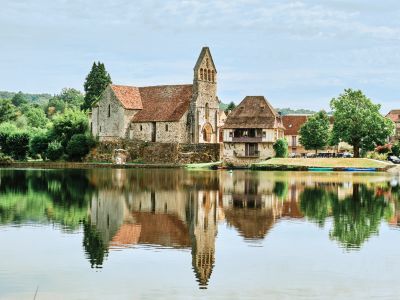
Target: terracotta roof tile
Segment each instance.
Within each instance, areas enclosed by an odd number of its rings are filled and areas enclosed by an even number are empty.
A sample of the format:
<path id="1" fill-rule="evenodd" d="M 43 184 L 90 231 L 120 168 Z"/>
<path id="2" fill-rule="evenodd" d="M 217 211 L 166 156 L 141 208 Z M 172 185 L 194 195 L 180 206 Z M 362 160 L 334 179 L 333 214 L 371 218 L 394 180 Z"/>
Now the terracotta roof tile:
<path id="1" fill-rule="evenodd" d="M 139 88 L 131 86 L 113 85 L 111 85 L 111 88 L 114 93 L 116 97 L 121 103 L 124 107 L 126 109 L 141 109 L 143 108 L 141 98 L 139 91 Z"/>
<path id="2" fill-rule="evenodd" d="M 400 113 L 400 109 L 396 109 L 392 110 L 385 116 L 390 119 L 394 122 L 396 122 L 400 121 L 400 117 L 399 119 Z"/>
<path id="3" fill-rule="evenodd" d="M 189 108 L 191 97 L 192 99 L 192 84 L 186 85 L 168 85 L 162 86 L 140 87 L 139 90 L 141 101 L 142 101 L 143 109 L 133 116 L 132 122 L 178 121 Z"/>
<path id="4" fill-rule="evenodd" d="M 281 118 L 275 110 L 263 96 L 246 96 L 242 101 L 228 116 L 225 122 L 224 128 L 283 128 Z"/>
<path id="5" fill-rule="evenodd" d="M 282 118 L 283 124 L 285 128 L 285 135 L 298 135 L 299 133 L 300 128 L 307 120 L 308 116 L 306 115 L 284 115 Z"/>

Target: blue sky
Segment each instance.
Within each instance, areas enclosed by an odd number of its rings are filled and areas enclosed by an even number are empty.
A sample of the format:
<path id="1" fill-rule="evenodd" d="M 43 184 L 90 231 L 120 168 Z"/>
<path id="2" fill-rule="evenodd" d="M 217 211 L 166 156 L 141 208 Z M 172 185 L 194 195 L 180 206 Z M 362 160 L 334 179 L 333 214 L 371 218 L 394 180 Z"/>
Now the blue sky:
<path id="1" fill-rule="evenodd" d="M 221 100 L 239 102 L 245 95 L 265 95 L 274 107 L 328 109 L 330 99 L 349 87 L 362 89 L 372 100 L 382 104 L 382 113 L 400 105 L 400 2 L 396 0 L 375 1 L 365 0 L 299 1 L 237 0 L 233 1 L 211 0 L 194 1 L 160 0 L 135 1 L 131 0 L 98 1 L 57 0 L 13 1 L 0 0 L 0 90 L 57 93 L 64 87 L 82 88 L 83 82 L 94 60 L 104 62 L 115 84 L 146 85 L 191 83 L 194 63 L 203 45 L 210 46 L 218 71 L 218 93 Z"/>

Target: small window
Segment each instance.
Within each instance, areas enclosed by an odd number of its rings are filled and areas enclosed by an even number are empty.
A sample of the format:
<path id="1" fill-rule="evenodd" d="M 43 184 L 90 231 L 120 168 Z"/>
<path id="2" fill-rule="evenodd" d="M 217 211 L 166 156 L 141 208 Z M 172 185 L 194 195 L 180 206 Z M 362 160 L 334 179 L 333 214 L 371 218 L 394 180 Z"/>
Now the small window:
<path id="1" fill-rule="evenodd" d="M 208 81 L 211 81 L 211 70 L 208 70 Z"/>
<path id="2" fill-rule="evenodd" d="M 208 73 L 207 69 L 204 69 L 204 80 L 206 81 L 209 79 L 207 77 Z"/>
<path id="3" fill-rule="evenodd" d="M 168 131 L 168 124 L 166 124 L 165 127 L 165 131 Z"/>
<path id="4" fill-rule="evenodd" d="M 110 117 L 111 113 L 111 107 L 109 103 L 108 108 L 108 117 Z"/>
<path id="5" fill-rule="evenodd" d="M 140 131 L 142 131 L 143 127 L 142 129 L 142 125 L 140 125 Z"/>
<path id="6" fill-rule="evenodd" d="M 102 129 L 100 125 L 99 130 L 99 132 L 103 131 L 100 129 Z"/>
<path id="7" fill-rule="evenodd" d="M 229 132 L 229 137 L 232 137 L 233 136 L 233 132 Z"/>

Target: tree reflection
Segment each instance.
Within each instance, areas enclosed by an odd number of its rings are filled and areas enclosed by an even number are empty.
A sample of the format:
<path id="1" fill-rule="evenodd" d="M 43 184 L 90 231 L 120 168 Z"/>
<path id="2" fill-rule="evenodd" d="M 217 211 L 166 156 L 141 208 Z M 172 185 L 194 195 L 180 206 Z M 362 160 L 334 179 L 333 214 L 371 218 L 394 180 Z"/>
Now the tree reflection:
<path id="1" fill-rule="evenodd" d="M 92 225 L 89 218 L 89 220 L 83 222 L 83 230 L 84 234 L 83 245 L 88 258 L 90 262 L 92 268 L 101 268 L 104 260 L 108 253 L 108 245 L 104 244 L 99 232 L 97 231 L 96 227 Z"/>
<path id="2" fill-rule="evenodd" d="M 311 220 L 316 222 L 320 227 L 324 226 L 326 218 L 330 215 L 331 211 L 331 203 L 332 198 L 337 197 L 333 194 L 324 189 L 320 188 L 305 188 L 300 197 L 300 206 L 301 210 L 305 216 Z"/>

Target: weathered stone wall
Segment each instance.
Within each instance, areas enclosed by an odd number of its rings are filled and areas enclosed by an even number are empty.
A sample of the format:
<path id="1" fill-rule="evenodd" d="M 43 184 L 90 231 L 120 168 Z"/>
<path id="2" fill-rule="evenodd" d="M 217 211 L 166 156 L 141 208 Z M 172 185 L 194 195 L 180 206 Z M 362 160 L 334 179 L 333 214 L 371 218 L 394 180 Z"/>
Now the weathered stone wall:
<path id="1" fill-rule="evenodd" d="M 248 165 L 274 157 L 275 153 L 274 152 L 272 143 L 258 143 L 259 157 L 255 158 L 249 158 L 245 157 L 245 143 L 230 143 L 225 142 L 223 145 L 223 159 L 225 162 L 232 163 L 236 165 Z"/>
<path id="2" fill-rule="evenodd" d="M 124 149 L 128 151 L 129 155 L 127 162 L 160 163 L 172 163 L 181 164 L 199 162 L 208 162 L 220 160 L 220 157 L 222 144 L 189 144 L 167 143 L 159 143 L 135 141 L 123 139 L 112 141 L 101 141 L 95 149 L 94 148 L 85 160 L 89 162 L 93 161 L 100 162 L 113 162 L 113 149 Z"/>

